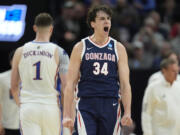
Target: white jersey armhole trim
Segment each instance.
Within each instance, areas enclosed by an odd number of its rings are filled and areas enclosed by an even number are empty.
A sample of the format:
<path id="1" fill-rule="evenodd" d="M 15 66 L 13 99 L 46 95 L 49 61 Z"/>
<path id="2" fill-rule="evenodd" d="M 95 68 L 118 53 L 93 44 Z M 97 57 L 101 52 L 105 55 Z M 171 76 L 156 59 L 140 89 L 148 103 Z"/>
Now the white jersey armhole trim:
<path id="1" fill-rule="evenodd" d="M 60 67 L 61 59 L 62 58 L 60 50 L 58 47 L 58 45 L 55 49 L 54 54 L 54 59 L 56 63 L 55 57 L 55 53 L 57 48 L 59 59 L 59 64 L 58 62 L 57 66 Z"/>
<path id="2" fill-rule="evenodd" d="M 117 50 L 117 40 L 111 39 L 114 40 L 114 46 L 115 52 L 117 59 L 117 63 L 119 60 L 119 56 Z"/>
<path id="3" fill-rule="evenodd" d="M 81 55 L 81 62 L 84 55 L 86 46 L 85 43 L 85 39 L 87 38 L 81 40 L 83 44 L 83 47 Z"/>
<path id="4" fill-rule="evenodd" d="M 58 45 L 54 43 L 50 42 L 47 42 L 51 44 L 51 46 L 54 46 L 53 50 L 54 48 L 53 52 L 54 51 L 53 55 L 54 59 L 53 60 L 56 64 L 57 68 L 59 68 L 60 64 L 60 55 L 59 57 L 60 52 L 58 48 Z M 55 59 L 56 55 L 55 57 L 56 48 L 58 52 L 59 62 L 57 65 L 56 61 L 56 57 Z M 45 42 L 45 44 L 46 44 L 46 43 Z"/>

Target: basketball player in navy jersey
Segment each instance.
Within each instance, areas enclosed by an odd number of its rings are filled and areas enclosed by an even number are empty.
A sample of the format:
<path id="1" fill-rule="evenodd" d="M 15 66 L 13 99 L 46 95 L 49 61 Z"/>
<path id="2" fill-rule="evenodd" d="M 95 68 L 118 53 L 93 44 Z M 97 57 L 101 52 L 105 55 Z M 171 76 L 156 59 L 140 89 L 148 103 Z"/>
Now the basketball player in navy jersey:
<path id="1" fill-rule="evenodd" d="M 127 54 L 124 46 L 113 38 L 109 37 L 109 33 L 111 26 L 111 20 L 112 12 L 110 8 L 105 5 L 98 5 L 90 9 L 88 13 L 87 22 L 93 30 L 93 35 L 83 39 L 78 43 L 74 47 L 71 55 L 67 78 L 67 84 L 65 89 L 64 106 L 64 114 L 63 124 L 65 127 L 72 128 L 73 126 L 72 109 L 72 105 L 74 97 L 74 91 L 77 84 L 78 92 L 78 99 L 76 108 L 77 114 L 73 131 L 73 135 L 120 135 L 120 114 L 121 116 L 120 108 L 118 103 L 119 93 L 121 91 L 122 98 L 122 102 L 124 109 L 124 113 L 121 120 L 121 124 L 124 126 L 128 126 L 132 124 L 131 113 L 131 89 L 129 81 L 129 69 L 128 65 Z M 79 82 L 77 81 L 79 76 L 79 72 L 80 74 Z"/>

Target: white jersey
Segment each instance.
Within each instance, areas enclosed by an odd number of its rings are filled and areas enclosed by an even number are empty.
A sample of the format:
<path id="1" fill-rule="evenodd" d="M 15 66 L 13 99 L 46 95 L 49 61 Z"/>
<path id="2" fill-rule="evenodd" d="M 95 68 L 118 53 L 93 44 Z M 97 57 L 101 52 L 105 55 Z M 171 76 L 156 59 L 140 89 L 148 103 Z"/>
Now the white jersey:
<path id="1" fill-rule="evenodd" d="M 58 65 L 56 63 L 54 53 L 55 55 L 55 51 L 58 46 L 50 42 L 36 42 L 32 41 L 34 42 L 29 42 L 24 45 L 23 47 L 22 56 L 19 65 L 19 72 L 21 80 L 22 85 L 22 89 L 20 92 L 20 102 L 23 103 L 31 103 L 35 102 L 36 103 L 53 104 L 57 104 L 58 98 L 59 93 L 56 90 L 56 82 L 58 69 Z"/>
<path id="2" fill-rule="evenodd" d="M 0 74 L 0 103 L 2 107 L 2 123 L 4 128 L 11 129 L 19 129 L 19 109 L 15 102 L 15 101 L 12 96 L 10 92 L 10 82 L 11 72 L 10 70 Z"/>
<path id="3" fill-rule="evenodd" d="M 144 135 L 180 135 L 180 114 L 179 116 L 180 108 L 180 83 L 177 79 L 171 86 L 164 78 L 162 78 L 153 83 L 152 83 L 147 87 L 143 100 L 142 120 L 142 127 Z"/>

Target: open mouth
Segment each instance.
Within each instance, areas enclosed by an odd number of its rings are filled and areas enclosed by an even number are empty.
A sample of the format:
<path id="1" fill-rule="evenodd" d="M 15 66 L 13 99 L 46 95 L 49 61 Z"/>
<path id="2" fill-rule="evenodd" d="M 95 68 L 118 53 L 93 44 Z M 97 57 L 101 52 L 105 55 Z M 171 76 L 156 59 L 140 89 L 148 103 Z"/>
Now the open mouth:
<path id="1" fill-rule="evenodd" d="M 104 27 L 104 31 L 107 32 L 108 32 L 109 27 L 108 29 L 108 27 Z"/>

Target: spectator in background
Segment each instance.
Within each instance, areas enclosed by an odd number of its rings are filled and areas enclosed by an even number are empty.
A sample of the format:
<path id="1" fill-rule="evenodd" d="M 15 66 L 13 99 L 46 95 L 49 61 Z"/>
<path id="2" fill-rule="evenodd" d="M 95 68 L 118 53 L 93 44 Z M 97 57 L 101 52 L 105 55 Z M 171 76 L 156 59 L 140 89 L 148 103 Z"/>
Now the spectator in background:
<path id="1" fill-rule="evenodd" d="M 161 3 L 159 7 L 157 7 L 157 10 L 161 17 L 162 23 L 163 23 L 163 27 L 169 32 L 171 28 L 171 24 L 173 23 L 173 18 L 175 7 L 175 2 L 174 0 L 170 0 L 160 1 L 160 0 L 157 2 Z"/>
<path id="2" fill-rule="evenodd" d="M 142 17 L 143 18 L 151 11 L 155 9 L 156 7 L 156 0 L 133 0 L 133 3 L 136 8 L 139 12 L 139 13 Z"/>
<path id="3" fill-rule="evenodd" d="M 49 0 L 48 3 L 48 7 L 49 11 L 53 18 L 55 18 L 58 14 L 57 10 L 58 11 L 59 11 L 63 4 L 65 0 Z"/>
<path id="4" fill-rule="evenodd" d="M 142 26 L 139 32 L 135 35 L 133 40 L 135 41 L 138 40 L 142 42 L 143 42 L 144 47 L 145 51 L 151 53 L 152 55 L 152 56 L 156 54 L 159 50 L 160 46 L 161 48 L 162 43 L 164 40 L 163 36 L 158 32 L 157 32 L 155 28 L 156 28 L 156 24 L 153 18 L 151 17 L 147 17 L 144 21 L 144 26 Z"/>
<path id="5" fill-rule="evenodd" d="M 161 71 L 163 75 L 163 77 L 154 82 L 147 86 L 143 100 L 142 121 L 142 123 L 143 135 L 180 135 L 180 114 L 179 116 L 180 108 L 180 97 L 179 99 L 180 93 L 180 82 L 176 80 L 179 70 L 178 62 L 172 59 L 166 59 L 161 62 Z"/>
<path id="6" fill-rule="evenodd" d="M 10 86 L 11 70 L 9 70 L 0 74 L 0 135 L 20 135 L 19 122 L 19 108 L 16 104 L 14 99 L 13 98 L 10 90 Z M 9 61 L 11 66 L 12 60 L 12 58 L 14 54 L 14 51 L 12 51 L 9 56 Z"/>
<path id="7" fill-rule="evenodd" d="M 130 69 L 147 69 L 151 67 L 152 63 L 152 58 L 150 54 L 146 53 L 145 52 L 144 48 L 143 43 L 139 41 L 136 41 L 132 43 L 133 51 L 133 57 L 129 59 L 129 65 Z"/>
<path id="8" fill-rule="evenodd" d="M 155 82 L 164 77 L 163 76 L 163 75 L 161 71 L 158 71 L 154 73 L 149 77 L 148 84 L 152 84 L 150 83 Z M 161 61 L 164 59 L 168 59 L 166 58 L 171 59 L 172 59 L 178 63 L 179 63 L 179 61 L 176 53 L 172 51 L 169 50 L 169 51 L 164 54 L 164 57 L 163 55 Z M 180 79 L 180 77 L 178 74 L 178 79 Z M 160 68 L 160 65 L 159 66 Z"/>
<path id="9" fill-rule="evenodd" d="M 106 4 L 112 7 L 114 7 L 116 5 L 117 1 L 118 0 L 84 0 L 84 2 L 87 6 L 88 7 L 97 5 L 102 4 Z"/>
<path id="10" fill-rule="evenodd" d="M 178 29 L 180 21 L 180 16 L 179 18 L 180 14 L 180 3 L 178 3 L 176 2 L 173 12 L 171 22 L 171 27 L 172 27 L 170 31 L 170 38 L 173 39 L 177 37 L 179 33 L 179 29 L 178 31 L 179 27 Z"/>
<path id="11" fill-rule="evenodd" d="M 64 48 L 70 56 L 70 54 L 72 49 L 75 42 L 77 42 L 80 31 L 80 26 L 78 21 L 76 20 L 75 19 L 75 12 L 74 8 L 75 6 L 75 2 L 71 1 L 66 1 L 63 6 L 62 9 L 62 14 L 59 15 L 55 20 L 54 25 L 54 29 L 52 37 L 52 41 L 56 43 L 61 45 L 61 43 L 63 43 L 62 48 Z"/>
<path id="12" fill-rule="evenodd" d="M 160 52 L 158 53 L 157 54 L 154 59 L 152 64 L 152 68 L 155 69 L 160 69 L 160 63 L 162 60 L 163 59 L 167 57 L 168 54 L 169 56 L 169 53 L 172 49 L 172 47 L 168 41 L 164 41 L 162 44 L 161 49 L 160 47 Z"/>
<path id="13" fill-rule="evenodd" d="M 177 52 L 180 52 L 180 21 L 176 23 L 177 35 L 173 38 L 172 38 L 170 42 L 171 42 L 172 46 L 172 49 Z"/>
<path id="14" fill-rule="evenodd" d="M 157 5 L 157 10 L 161 17 L 163 23 L 164 22 L 169 24 L 172 23 L 173 16 L 175 7 L 176 7 L 176 3 L 175 0 L 168 0 L 160 1 L 162 0 L 157 0 L 157 1 L 159 5 L 158 7 Z"/>
<path id="15" fill-rule="evenodd" d="M 81 2 L 75 1 L 66 1 L 63 6 L 62 5 L 61 11 L 55 20 L 54 25 L 54 29 L 52 37 L 52 41 L 56 43 L 61 45 L 62 43 L 62 48 L 64 48 L 67 52 L 69 56 L 75 43 L 75 42 L 79 41 L 81 38 L 85 37 L 85 35 L 90 33 L 90 28 L 89 30 L 85 22 L 86 18 L 86 9 L 85 5 Z"/>
<path id="16" fill-rule="evenodd" d="M 138 13 L 134 7 L 129 4 L 127 0 L 117 0 L 117 4 L 114 8 L 114 14 L 112 20 L 113 25 L 112 30 L 113 33 L 114 31 L 117 35 L 116 34 L 116 38 L 124 44 L 131 41 L 134 34 L 138 31 L 140 23 L 139 21 L 139 17 Z"/>
<path id="17" fill-rule="evenodd" d="M 172 27 L 171 27 L 169 35 L 171 40 L 175 39 L 178 35 L 179 34 L 178 30 L 179 24 L 178 22 L 174 22 L 172 25 Z"/>
<path id="18" fill-rule="evenodd" d="M 169 25 L 165 24 L 166 23 L 161 22 L 161 19 L 159 13 L 155 11 L 151 11 L 153 12 L 150 12 L 149 17 L 150 17 L 154 20 L 155 26 L 154 27 L 154 31 L 159 33 L 166 39 L 170 38 L 169 37 L 169 32 L 170 30 Z"/>
<path id="19" fill-rule="evenodd" d="M 91 31 L 90 30 L 86 23 L 86 16 L 87 10 L 85 6 L 82 2 L 76 2 L 74 8 L 74 14 L 75 14 L 74 18 L 79 24 L 80 28 L 80 32 L 77 34 L 79 34 L 78 39 L 79 40 L 83 38 L 87 35 L 89 35 Z"/>

